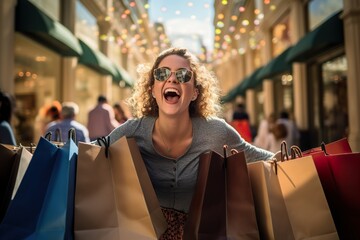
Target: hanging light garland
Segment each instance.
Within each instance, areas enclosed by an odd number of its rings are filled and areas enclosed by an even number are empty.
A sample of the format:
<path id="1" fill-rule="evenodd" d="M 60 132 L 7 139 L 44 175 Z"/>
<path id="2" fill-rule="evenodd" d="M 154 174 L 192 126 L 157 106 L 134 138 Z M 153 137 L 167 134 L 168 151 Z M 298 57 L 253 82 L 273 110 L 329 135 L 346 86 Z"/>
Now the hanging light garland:
<path id="1" fill-rule="evenodd" d="M 211 57 L 213 61 L 224 58 L 227 51 L 232 57 L 236 54 L 242 55 L 245 51 L 245 47 L 238 47 L 236 42 L 247 41 L 248 46 L 252 49 L 259 49 L 265 45 L 265 41 L 257 36 L 259 26 L 264 18 L 264 9 L 256 8 L 254 12 L 255 19 L 251 21 L 243 17 L 247 11 L 245 3 L 249 1 L 241 0 L 235 0 L 231 1 L 225 0 L 221 0 L 221 8 L 227 9 L 235 7 L 228 21 L 225 26 L 225 16 L 223 12 L 217 13 L 214 29 L 214 37 L 213 50 L 211 51 L 201 48 L 200 58 L 205 59 Z M 149 12 L 152 6 L 148 3 L 138 7 L 136 0 L 129 0 L 124 2 L 126 7 L 121 9 L 120 5 L 111 7 L 108 11 L 112 13 L 105 17 L 105 21 L 112 22 L 114 17 L 117 17 L 120 22 L 126 22 L 130 23 L 134 13 L 139 13 L 136 17 L 135 23 L 131 24 L 128 31 L 122 31 L 119 36 L 110 36 L 106 34 L 102 34 L 99 38 L 103 41 L 108 41 L 117 44 L 121 47 L 121 52 L 125 53 L 129 52 L 132 46 L 138 47 L 142 53 L 151 55 L 158 52 L 163 48 L 167 48 L 171 43 L 167 35 L 163 26 L 150 22 L 149 16 Z M 163 23 L 165 14 L 169 12 L 169 7 L 165 5 L 160 7 L 158 12 L 162 13 L 157 18 L 158 23 Z M 271 0 L 263 0 L 262 7 L 272 11 L 276 10 L 276 5 L 272 4 Z M 153 28 L 157 36 L 149 41 L 149 37 L 146 33 L 148 28 Z M 182 16 L 187 12 L 180 8 L 173 11 L 173 16 Z M 190 11 L 198 2 L 188 1 L 183 3 Z M 202 8 L 207 10 L 212 6 L 208 3 L 204 3 Z M 198 19 L 198 15 L 190 15 L 189 18 L 194 20 Z M 144 9 L 145 12 L 140 13 L 138 9 Z M 241 36 L 247 34 L 247 39 Z M 254 33 L 250 35 L 250 31 L 254 31 Z"/>

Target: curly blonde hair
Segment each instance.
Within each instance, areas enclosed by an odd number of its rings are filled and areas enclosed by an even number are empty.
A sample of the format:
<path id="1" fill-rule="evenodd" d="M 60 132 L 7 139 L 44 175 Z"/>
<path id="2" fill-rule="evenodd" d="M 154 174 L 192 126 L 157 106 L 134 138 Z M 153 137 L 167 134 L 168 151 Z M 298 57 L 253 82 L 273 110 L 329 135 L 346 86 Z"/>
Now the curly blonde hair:
<path id="1" fill-rule="evenodd" d="M 151 67 L 145 64 L 138 65 L 137 71 L 140 76 L 133 89 L 133 93 L 127 101 L 134 117 L 153 116 L 158 117 L 158 107 L 156 101 L 152 96 L 151 90 L 155 80 L 153 74 L 153 72 L 159 65 L 164 58 L 170 55 L 176 55 L 184 58 L 188 60 L 190 64 L 190 67 L 194 74 L 193 74 L 195 85 L 199 92 L 199 94 L 196 100 L 191 102 L 189 108 L 190 117 L 198 116 L 207 118 L 210 117 L 218 116 L 221 111 L 220 99 L 218 82 L 214 74 L 211 72 L 204 66 L 200 64 L 197 58 L 186 49 L 182 48 L 170 48 L 159 54 Z"/>

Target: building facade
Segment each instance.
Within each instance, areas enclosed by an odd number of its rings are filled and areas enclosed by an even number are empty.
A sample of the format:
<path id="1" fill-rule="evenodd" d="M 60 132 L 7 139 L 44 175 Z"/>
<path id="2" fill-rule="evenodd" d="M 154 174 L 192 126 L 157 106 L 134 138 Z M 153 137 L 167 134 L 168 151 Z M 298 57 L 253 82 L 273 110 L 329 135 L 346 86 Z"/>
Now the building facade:
<path id="1" fill-rule="evenodd" d="M 245 102 L 253 125 L 257 126 L 262 119 L 272 113 L 278 114 L 283 110 L 287 110 L 295 121 L 301 133 L 301 147 L 305 149 L 319 145 L 322 141 L 330 142 L 347 136 L 353 150 L 360 151 L 360 110 L 356 107 L 359 103 L 358 91 L 360 87 L 358 79 L 360 64 L 359 60 L 360 0 L 352 0 L 335 1 L 327 0 L 294 0 L 290 1 L 280 0 L 256 1 L 258 0 L 242 1 L 224 1 L 215 1 L 216 10 L 214 22 L 215 27 L 224 15 L 229 19 L 223 22 L 216 36 L 216 50 L 214 56 L 216 64 L 214 68 L 221 82 L 224 93 L 224 105 L 231 110 L 234 104 L 240 101 Z"/>
<path id="2" fill-rule="evenodd" d="M 215 34 L 214 51 L 207 63 L 220 79 L 226 118 L 237 102 L 245 102 L 252 126 L 257 127 L 260 121 L 271 113 L 278 114 L 283 110 L 288 111 L 301 131 L 301 147 L 305 149 L 346 136 L 355 152 L 360 150 L 360 125 L 359 94 L 360 86 L 358 82 L 360 57 L 360 0 L 225 0 L 214 2 L 215 15 L 214 20 Z M 120 102 L 131 94 L 131 86 L 136 79 L 136 66 L 140 63 L 149 62 L 161 51 L 171 45 L 160 23 L 151 24 L 147 15 L 148 2 L 144 0 L 9 0 L 0 2 L 0 52 L 0 89 L 13 94 L 17 101 L 15 125 L 18 141 L 24 144 L 35 141 L 40 134 L 35 127 L 37 118 L 43 107 L 51 104 L 55 101 L 75 101 L 80 107 L 79 122 L 86 124 L 88 110 L 95 104 L 98 94 L 106 95 L 111 103 Z"/>
<path id="3" fill-rule="evenodd" d="M 36 142 L 39 136 L 44 134 L 36 127 L 40 118 L 45 118 L 44 113 L 45 109 L 55 103 L 60 103 L 64 101 L 74 101 L 80 106 L 80 112 L 76 120 L 86 125 L 88 112 L 96 103 L 98 95 L 105 95 L 111 104 L 117 102 L 121 102 L 131 94 L 131 88 L 136 78 L 136 66 L 140 63 L 151 61 L 152 57 L 168 45 L 159 46 L 159 35 L 164 39 L 164 33 L 156 30 L 157 26 L 153 26 L 148 22 L 147 9 L 147 1 L 137 0 L 130 1 L 110 0 L 10 0 L 0 2 L 0 23 L 2 30 L 0 34 L 0 89 L 14 95 L 16 100 L 16 112 L 13 124 L 18 142 L 24 144 Z"/>

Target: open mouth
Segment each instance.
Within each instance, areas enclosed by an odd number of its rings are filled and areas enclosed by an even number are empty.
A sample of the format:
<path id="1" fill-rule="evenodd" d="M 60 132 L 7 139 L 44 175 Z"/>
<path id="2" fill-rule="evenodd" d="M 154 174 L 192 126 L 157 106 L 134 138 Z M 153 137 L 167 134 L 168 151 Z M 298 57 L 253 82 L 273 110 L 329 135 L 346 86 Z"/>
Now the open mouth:
<path id="1" fill-rule="evenodd" d="M 173 88 L 169 88 L 167 89 L 166 89 L 164 93 L 164 97 L 168 103 L 177 103 L 179 101 L 180 95 L 180 94 L 178 90 Z"/>

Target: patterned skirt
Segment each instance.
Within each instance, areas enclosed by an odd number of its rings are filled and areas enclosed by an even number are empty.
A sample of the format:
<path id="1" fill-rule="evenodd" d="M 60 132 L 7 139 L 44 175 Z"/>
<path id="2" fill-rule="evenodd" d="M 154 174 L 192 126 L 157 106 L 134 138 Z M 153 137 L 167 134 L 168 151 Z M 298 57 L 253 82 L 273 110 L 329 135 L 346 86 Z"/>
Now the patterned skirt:
<path id="1" fill-rule="evenodd" d="M 183 235 L 184 230 L 184 226 L 187 219 L 187 215 L 186 213 L 175 210 L 174 209 L 162 208 L 162 211 L 168 224 L 168 228 L 167 229 L 162 235 L 159 239 L 160 240 L 181 240 Z"/>

